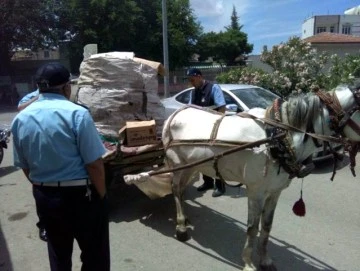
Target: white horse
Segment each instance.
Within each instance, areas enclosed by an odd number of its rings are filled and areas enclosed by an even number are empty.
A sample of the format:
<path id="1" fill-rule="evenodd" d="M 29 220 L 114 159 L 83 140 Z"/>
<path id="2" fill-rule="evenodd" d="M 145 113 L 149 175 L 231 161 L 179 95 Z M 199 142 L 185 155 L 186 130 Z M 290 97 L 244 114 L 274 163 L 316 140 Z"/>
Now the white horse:
<path id="1" fill-rule="evenodd" d="M 176 230 L 177 238 L 182 241 L 187 240 L 186 218 L 183 207 L 183 193 L 186 187 L 191 181 L 191 176 L 195 173 L 200 172 L 213 177 L 220 176 L 227 181 L 243 183 L 246 187 L 248 198 L 248 209 L 247 238 L 242 254 L 245 265 L 243 270 L 252 271 L 257 270 L 251 257 L 260 222 L 261 220 L 261 229 L 257 247 L 260 258 L 260 267 L 264 270 L 277 270 L 267 251 L 267 245 L 277 203 L 282 190 L 289 186 L 292 176 L 281 167 L 279 160 L 272 157 L 269 150 L 270 143 L 217 158 L 217 168 L 212 161 L 173 172 L 172 190 L 175 198 L 177 213 L 177 223 Z M 264 121 L 236 116 L 223 116 L 218 113 L 192 107 L 188 107 L 174 113 L 167 121 L 164 126 L 162 138 L 166 154 L 167 167 L 173 169 L 206 158 L 215 156 L 239 144 L 258 141 L 267 138 Z M 305 131 L 310 128 L 317 133 L 329 136 L 334 133 L 329 126 L 329 111 L 316 95 L 311 94 L 301 97 L 291 98 L 281 105 L 281 114 L 283 122 L 300 130 Z M 300 165 L 305 160 L 312 155 L 316 147 L 314 141 L 304 133 L 294 129 L 289 131 L 286 143 L 290 144 L 287 159 L 288 163 Z M 342 108 L 346 113 L 358 106 L 352 92 L 347 88 L 339 88 L 335 92 Z M 348 126 L 342 129 L 353 140 L 360 141 L 360 136 L 353 132 Z M 257 109 L 247 112 L 254 115 L 264 117 L 264 110 Z M 150 176 L 143 172 L 140 178 L 146 178 Z"/>

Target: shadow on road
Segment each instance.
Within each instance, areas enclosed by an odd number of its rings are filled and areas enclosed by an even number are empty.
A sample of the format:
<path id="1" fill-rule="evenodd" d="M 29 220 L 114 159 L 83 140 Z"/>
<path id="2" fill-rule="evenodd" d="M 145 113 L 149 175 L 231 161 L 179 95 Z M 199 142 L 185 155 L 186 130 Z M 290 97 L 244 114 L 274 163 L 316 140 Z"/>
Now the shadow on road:
<path id="1" fill-rule="evenodd" d="M 218 212 L 202 204 L 196 199 L 203 195 L 197 192 L 195 186 L 190 186 L 186 192 L 185 197 L 185 212 L 190 222 L 188 229 L 189 236 L 200 246 L 193 245 L 192 242 L 184 242 L 189 248 L 197 250 L 226 264 L 235 268 L 241 268 L 243 263 L 240 256 L 242 248 L 245 243 L 246 235 L 246 217 L 241 221 Z M 117 203 L 113 204 L 113 208 L 110 216 L 110 220 L 117 223 L 138 220 L 146 226 L 170 238 L 175 238 L 176 214 L 176 209 L 173 196 L 169 195 L 163 198 L 152 200 L 149 199 L 138 190 L 132 190 L 126 192 L 125 198 L 121 199 L 119 197 Z M 335 269 L 294 246 L 276 238 L 270 238 L 268 248 L 278 270 L 335 270 Z M 229 200 L 236 200 L 231 193 L 221 197 L 229 197 Z M 241 194 L 245 196 L 245 189 L 241 188 Z M 209 254 L 209 249 L 216 253 Z M 258 262 L 258 258 L 254 259 Z"/>
<path id="2" fill-rule="evenodd" d="M 0 177 L 3 177 L 16 171 L 20 169 L 14 166 L 7 166 L 5 167 L 0 167 Z"/>
<path id="3" fill-rule="evenodd" d="M 1 228 L 0 226 L 0 270 L 8 271 L 12 271 L 13 269 L 11 261 L 10 255 L 6 241 Z"/>
<path id="4" fill-rule="evenodd" d="M 316 168 L 313 170 L 312 174 L 321 174 L 334 172 L 333 171 L 334 160 L 333 159 L 329 159 L 321 162 L 317 162 L 316 164 Z M 344 157 L 342 161 L 337 161 L 337 165 L 336 170 L 339 170 L 343 168 L 348 166 L 350 164 L 350 160 L 348 155 L 344 155 Z"/>

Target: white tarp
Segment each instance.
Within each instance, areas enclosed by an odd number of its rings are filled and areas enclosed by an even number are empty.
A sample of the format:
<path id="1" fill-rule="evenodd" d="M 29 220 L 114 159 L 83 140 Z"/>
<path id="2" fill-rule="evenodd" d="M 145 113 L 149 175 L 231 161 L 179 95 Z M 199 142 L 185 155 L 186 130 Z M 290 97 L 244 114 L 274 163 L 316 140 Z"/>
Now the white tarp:
<path id="1" fill-rule="evenodd" d="M 165 116 L 165 111 L 160 101 L 158 94 L 158 73 L 162 71 L 163 67 L 160 63 L 134 58 L 134 53 L 124 52 L 109 52 L 111 53 L 96 54 L 85 60 L 81 63 L 80 70 L 80 76 L 78 80 L 79 91 L 78 92 L 78 103 L 88 106 L 97 127 L 101 135 L 117 137 L 119 129 L 124 126 L 126 121 L 137 120 L 146 120 L 155 119 L 157 126 L 157 130 L 160 135 Z M 151 67 L 148 63 L 154 64 Z"/>

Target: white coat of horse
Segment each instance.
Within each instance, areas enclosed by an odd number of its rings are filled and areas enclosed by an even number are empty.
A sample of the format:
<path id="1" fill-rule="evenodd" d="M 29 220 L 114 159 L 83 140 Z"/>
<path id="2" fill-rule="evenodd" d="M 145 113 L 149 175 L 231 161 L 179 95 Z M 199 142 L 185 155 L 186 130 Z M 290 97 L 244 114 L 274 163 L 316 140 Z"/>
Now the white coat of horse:
<path id="1" fill-rule="evenodd" d="M 259 229 L 259 224 L 261 223 L 260 233 L 257 248 L 260 259 L 260 269 L 265 270 L 277 270 L 267 251 L 267 245 L 277 203 L 282 190 L 289 186 L 291 179 L 288 173 L 281 168 L 278 161 L 271 156 L 268 143 L 260 146 L 236 152 L 218 159 L 218 171 L 224 180 L 244 184 L 247 190 L 248 200 L 247 238 L 242 254 L 245 265 L 243 270 L 248 271 L 256 270 L 251 256 Z M 263 121 L 237 116 L 228 116 L 224 117 L 218 113 L 189 107 L 172 114 L 165 123 L 162 138 L 166 154 L 166 166 L 171 169 L 214 156 L 223 152 L 238 144 L 256 141 L 267 138 Z M 284 123 L 288 124 L 304 131 L 311 126 L 316 133 L 329 136 L 335 133 L 329 128 L 329 111 L 316 95 L 309 94 L 302 97 L 291 98 L 281 106 L 281 113 Z M 184 241 L 188 238 L 187 234 L 186 219 L 183 207 L 183 193 L 186 187 L 191 181 L 191 177 L 194 173 L 201 172 L 206 175 L 216 177 L 213 160 L 193 167 L 173 172 L 172 189 L 176 203 L 177 219 L 176 233 L 179 240 Z M 312 155 L 316 147 L 314 141 L 301 132 L 290 131 L 289 135 L 296 161 L 300 163 Z M 338 88 L 335 92 L 342 108 L 346 112 L 358 107 L 353 94 L 348 88 Z M 360 136 L 353 132 L 349 127 L 345 126 L 343 130 L 346 136 L 353 140 L 360 141 Z M 258 109 L 247 112 L 260 117 L 264 117 L 264 110 Z M 146 173 L 142 173 L 138 179 L 152 178 Z M 133 178 L 125 176 L 125 180 Z"/>

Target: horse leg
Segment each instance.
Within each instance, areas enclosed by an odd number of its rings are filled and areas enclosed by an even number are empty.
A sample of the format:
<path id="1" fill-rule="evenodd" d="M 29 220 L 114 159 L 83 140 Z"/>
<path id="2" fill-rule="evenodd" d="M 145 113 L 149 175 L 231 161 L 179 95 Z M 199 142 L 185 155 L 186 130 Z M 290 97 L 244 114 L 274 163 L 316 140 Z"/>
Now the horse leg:
<path id="1" fill-rule="evenodd" d="M 267 249 L 268 241 L 273 221 L 275 211 L 276 207 L 281 191 L 273 194 L 266 199 L 265 203 L 261 217 L 261 229 L 260 236 L 258 242 L 258 253 L 260 257 L 260 266 L 261 270 L 268 271 L 275 271 L 277 270 L 271 258 L 269 257 Z"/>
<path id="2" fill-rule="evenodd" d="M 244 248 L 242 254 L 242 258 L 245 264 L 243 271 L 256 271 L 256 267 L 254 265 L 252 261 L 252 255 L 254 244 L 258 231 L 262 207 L 262 201 L 257 197 L 252 196 L 249 192 L 248 197 L 248 213 L 247 232 L 247 236 Z"/>
<path id="3" fill-rule="evenodd" d="M 188 170 L 184 170 L 182 171 L 174 172 L 174 175 L 172 185 L 172 189 L 174 196 L 176 207 L 177 215 L 176 236 L 179 241 L 185 241 L 189 239 L 186 226 L 186 217 L 184 213 L 183 204 L 183 193 L 189 181 L 192 174 L 192 172 Z"/>

